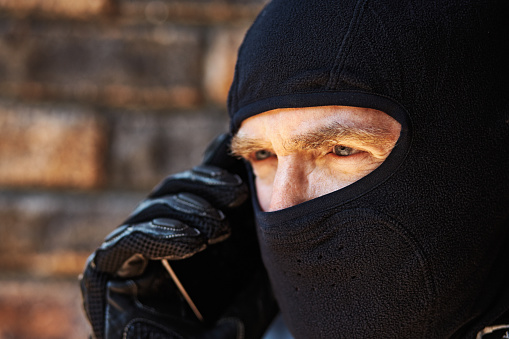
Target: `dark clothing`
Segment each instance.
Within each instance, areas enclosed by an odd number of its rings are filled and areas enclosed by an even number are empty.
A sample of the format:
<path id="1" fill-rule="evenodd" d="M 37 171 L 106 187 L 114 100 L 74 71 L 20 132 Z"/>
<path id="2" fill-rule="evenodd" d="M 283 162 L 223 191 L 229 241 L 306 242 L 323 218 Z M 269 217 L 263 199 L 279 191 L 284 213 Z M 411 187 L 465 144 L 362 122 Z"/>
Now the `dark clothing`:
<path id="1" fill-rule="evenodd" d="M 241 48 L 229 100 L 232 132 L 236 132 L 244 119 L 271 109 L 333 105 L 366 107 L 381 110 L 402 124 L 401 138 L 387 160 L 375 171 L 346 188 L 284 210 L 269 213 L 261 212 L 254 198 L 259 240 L 263 257 L 285 321 L 293 335 L 298 338 L 475 338 L 476 333 L 494 322 L 509 309 L 509 167 L 509 61 L 504 53 L 509 49 L 509 6 L 507 1 L 427 0 L 368 1 L 272 0 L 261 13 L 247 35 Z"/>

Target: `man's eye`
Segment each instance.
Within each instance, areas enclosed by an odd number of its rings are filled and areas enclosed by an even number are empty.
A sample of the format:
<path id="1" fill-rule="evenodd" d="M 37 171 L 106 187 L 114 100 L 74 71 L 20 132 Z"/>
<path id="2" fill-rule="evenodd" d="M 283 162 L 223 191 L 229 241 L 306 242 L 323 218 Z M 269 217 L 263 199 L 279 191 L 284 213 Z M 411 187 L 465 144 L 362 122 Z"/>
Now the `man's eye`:
<path id="1" fill-rule="evenodd" d="M 256 151 L 253 156 L 255 160 L 260 161 L 268 158 L 274 155 L 273 153 L 266 150 L 258 150 L 260 151 Z"/>
<path id="2" fill-rule="evenodd" d="M 333 148 L 333 153 L 338 156 L 349 156 L 360 152 L 359 150 L 349 147 L 341 145 L 335 145 Z"/>

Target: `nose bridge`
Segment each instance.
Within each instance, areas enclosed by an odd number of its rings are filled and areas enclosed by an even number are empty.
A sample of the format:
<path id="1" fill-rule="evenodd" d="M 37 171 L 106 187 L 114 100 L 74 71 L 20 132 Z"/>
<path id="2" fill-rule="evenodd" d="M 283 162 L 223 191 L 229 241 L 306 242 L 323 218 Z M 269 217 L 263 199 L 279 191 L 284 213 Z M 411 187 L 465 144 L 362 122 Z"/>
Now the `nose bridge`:
<path id="1" fill-rule="evenodd" d="M 297 156 L 291 155 L 278 157 L 278 165 L 272 188 L 272 194 L 269 209 L 272 211 L 279 210 L 293 206 L 306 201 L 307 181 L 306 172 L 304 166 L 304 162 L 300 160 Z"/>

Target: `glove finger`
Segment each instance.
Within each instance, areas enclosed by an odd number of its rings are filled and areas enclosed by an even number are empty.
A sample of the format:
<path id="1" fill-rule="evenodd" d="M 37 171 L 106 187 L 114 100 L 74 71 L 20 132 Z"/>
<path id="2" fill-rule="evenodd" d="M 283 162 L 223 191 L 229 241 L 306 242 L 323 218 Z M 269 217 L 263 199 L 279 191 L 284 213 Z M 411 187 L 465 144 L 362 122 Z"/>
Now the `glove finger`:
<path id="1" fill-rule="evenodd" d="M 195 194 L 210 202 L 217 208 L 222 209 L 235 207 L 240 205 L 248 198 L 248 189 L 239 176 L 228 172 L 218 167 L 206 165 L 199 165 L 190 170 L 170 176 L 161 182 L 148 197 L 153 198 L 181 192 L 187 192 Z"/>
<path id="2" fill-rule="evenodd" d="M 126 223 L 136 223 L 162 217 L 179 220 L 199 231 L 207 240 L 209 244 L 220 242 L 230 235 L 230 229 L 224 214 L 219 210 L 215 209 L 209 202 L 198 196 L 190 193 L 178 193 L 180 194 L 162 196 L 154 199 L 147 199 L 138 206 Z"/>
<path id="3" fill-rule="evenodd" d="M 103 273 L 96 271 L 92 266 L 93 256 L 91 256 L 88 261 L 84 272 L 80 280 L 80 284 L 83 302 L 83 306 L 96 338 L 103 338 L 104 328 L 105 288 L 109 276 Z"/>
<path id="4" fill-rule="evenodd" d="M 165 218 L 158 218 L 148 222 L 122 225 L 108 236 L 100 248 L 96 251 L 93 263 L 97 270 L 123 277 L 129 277 L 141 274 L 144 270 L 148 260 L 168 259 L 173 260 L 184 259 L 206 248 L 206 239 L 199 231 L 177 220 Z"/>

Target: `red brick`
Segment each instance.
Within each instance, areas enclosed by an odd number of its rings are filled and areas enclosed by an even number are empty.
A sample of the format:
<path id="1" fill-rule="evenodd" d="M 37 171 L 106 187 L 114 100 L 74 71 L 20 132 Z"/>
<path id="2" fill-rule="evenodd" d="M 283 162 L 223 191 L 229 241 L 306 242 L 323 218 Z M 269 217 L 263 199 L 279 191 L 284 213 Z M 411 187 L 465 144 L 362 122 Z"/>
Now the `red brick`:
<path id="1" fill-rule="evenodd" d="M 44 277 L 54 277 L 58 276 L 65 277 L 75 277 L 82 273 L 84 267 L 88 257 L 90 256 L 91 252 L 56 251 L 47 253 L 24 252 L 13 255 L 13 253 L 0 254 L 0 266 L 3 272 L 30 272 L 31 276 Z"/>
<path id="2" fill-rule="evenodd" d="M 240 28 L 218 29 L 209 35 L 209 47 L 205 58 L 204 79 L 204 85 L 208 99 L 220 105 L 225 105 L 229 88 L 233 79 L 235 65 L 237 58 L 237 52 L 248 27 L 247 26 Z"/>
<path id="3" fill-rule="evenodd" d="M 142 111 L 138 112 L 115 114 L 112 120 L 112 130 L 111 147 L 109 163 L 110 175 L 109 183 L 112 187 L 138 189 L 147 192 L 167 175 L 188 169 L 200 163 L 207 145 L 219 134 L 227 131 L 228 125 L 227 115 L 224 111 L 186 112 L 174 112 L 168 115 L 158 114 L 149 114 Z"/>
<path id="4" fill-rule="evenodd" d="M 0 0 L 0 9 L 9 10 L 24 13 L 35 13 L 40 14 L 42 13 L 61 16 L 74 17 L 88 17 L 91 15 L 101 14 L 108 11 L 111 7 L 111 0 L 44 0 Z"/>
<path id="5" fill-rule="evenodd" d="M 2 140 L 0 147 L 0 185 L 7 187 L 33 186 L 42 187 L 58 187 L 91 188 L 100 186 L 104 178 L 103 165 L 103 155 L 105 144 L 105 136 L 101 121 L 89 112 L 81 112 L 74 109 L 42 107 L 4 103 L 0 107 L 0 133 Z"/>
<path id="6" fill-rule="evenodd" d="M 235 1 L 213 0 L 170 0 L 160 1 L 132 0 L 119 0 L 119 8 L 121 15 L 126 16 L 142 18 L 154 23 L 159 23 L 165 21 L 180 21 L 196 23 L 241 22 L 252 21 L 260 11 L 267 0 Z"/>
<path id="7" fill-rule="evenodd" d="M 60 276 L 75 277 L 82 271 L 87 257 L 99 246 L 107 235 L 125 220 L 139 202 L 146 196 L 146 192 L 142 193 L 104 193 L 66 192 L 50 193 L 44 192 L 0 191 L 0 260 L 0 273 L 18 273 L 29 274 L 33 276 Z"/>
<path id="8" fill-rule="evenodd" d="M 0 338 L 25 339 L 80 339 L 87 338 L 90 333 L 90 329 L 81 307 L 81 296 L 77 279 L 71 282 L 63 281 L 29 281 L 24 280 L 18 281 L 3 279 L 0 282 Z"/>
<path id="9" fill-rule="evenodd" d="M 193 27 L 179 27 L 172 25 L 160 25 L 127 23 L 99 24 L 76 22 L 58 22 L 40 21 L 26 22 L 11 20 L 0 26 L 4 31 L 0 36 L 0 90 L 4 94 L 22 99 L 51 100 L 71 100 L 76 102 L 97 104 L 115 107 L 140 107 L 156 109 L 177 107 L 184 108 L 195 107 L 201 103 L 202 42 L 200 29 Z"/>

